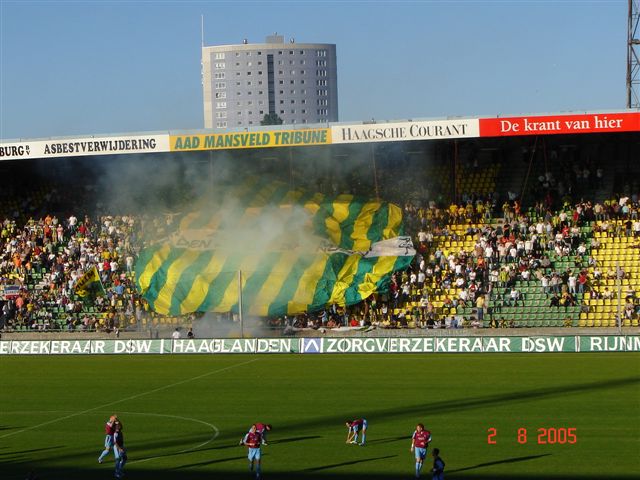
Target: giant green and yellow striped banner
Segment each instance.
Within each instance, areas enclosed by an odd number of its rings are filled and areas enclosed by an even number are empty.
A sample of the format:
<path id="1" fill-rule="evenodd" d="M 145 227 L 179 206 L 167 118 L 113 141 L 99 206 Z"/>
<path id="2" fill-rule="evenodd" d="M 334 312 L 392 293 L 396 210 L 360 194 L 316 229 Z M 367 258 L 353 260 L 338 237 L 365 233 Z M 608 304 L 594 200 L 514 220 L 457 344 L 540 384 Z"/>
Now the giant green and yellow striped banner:
<path id="1" fill-rule="evenodd" d="M 276 183 L 263 185 L 249 181 L 224 196 L 233 199 L 232 206 L 224 205 L 214 208 L 205 204 L 176 221 L 177 230 L 163 241 L 143 250 L 136 263 L 136 281 L 138 289 L 154 311 L 167 315 L 211 311 L 218 312 L 237 311 L 239 294 L 238 272 L 241 272 L 243 311 L 256 316 L 276 316 L 319 310 L 330 304 L 347 305 L 357 304 L 374 293 L 387 290 L 392 272 L 408 267 L 415 253 L 410 238 L 403 236 L 402 211 L 395 205 L 378 201 L 368 201 L 349 195 L 327 196 L 302 190 L 290 190 L 286 184 Z"/>

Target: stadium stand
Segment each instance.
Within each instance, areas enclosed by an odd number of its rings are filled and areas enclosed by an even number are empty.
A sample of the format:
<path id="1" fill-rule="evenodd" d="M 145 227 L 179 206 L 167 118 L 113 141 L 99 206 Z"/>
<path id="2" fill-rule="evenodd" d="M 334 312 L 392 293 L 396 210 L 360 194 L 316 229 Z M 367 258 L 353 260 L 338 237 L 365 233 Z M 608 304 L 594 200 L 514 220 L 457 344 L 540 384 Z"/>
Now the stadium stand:
<path id="1" fill-rule="evenodd" d="M 342 192 L 370 196 L 375 192 L 403 207 L 406 234 L 411 234 L 418 253 L 409 269 L 393 274 L 389 291 L 368 298 L 363 303 L 346 308 L 335 305 L 324 311 L 280 318 L 263 319 L 273 329 L 374 325 L 380 328 L 597 327 L 616 326 L 618 314 L 624 326 L 638 326 L 640 274 L 640 203 L 632 185 L 622 189 L 626 193 L 610 198 L 597 198 L 595 194 L 608 190 L 601 166 L 594 162 L 580 164 L 573 149 L 550 149 L 549 168 L 530 172 L 525 165 L 506 170 L 504 157 L 470 151 L 461 164 L 418 167 L 406 159 L 399 163 L 391 150 L 380 157 L 378 166 L 381 183 L 351 172 L 310 182 L 305 186 L 331 194 Z M 111 211 L 97 199 L 104 197 L 90 181 L 95 172 L 75 171 L 72 164 L 57 177 L 37 174 L 37 168 L 12 178 L 0 192 L 0 283 L 4 296 L 0 306 L 0 326 L 9 331 L 146 329 L 154 325 L 190 325 L 200 314 L 178 317 L 156 315 L 136 291 L 134 265 L 147 237 L 161 235 L 172 219 L 136 212 L 135 216 L 122 209 Z M 77 279 L 93 264 L 97 267 L 107 295 L 90 302 L 83 301 L 72 288 Z M 526 175 L 535 179 L 524 186 L 520 194 L 513 193 Z M 193 197 L 178 190 L 177 201 L 188 202 Z M 79 181 L 69 184 L 66 176 L 74 169 Z M 303 170 L 289 175 L 304 184 Z M 581 195 L 596 192 L 585 201 Z M 522 151 L 525 161 L 532 152 Z"/>

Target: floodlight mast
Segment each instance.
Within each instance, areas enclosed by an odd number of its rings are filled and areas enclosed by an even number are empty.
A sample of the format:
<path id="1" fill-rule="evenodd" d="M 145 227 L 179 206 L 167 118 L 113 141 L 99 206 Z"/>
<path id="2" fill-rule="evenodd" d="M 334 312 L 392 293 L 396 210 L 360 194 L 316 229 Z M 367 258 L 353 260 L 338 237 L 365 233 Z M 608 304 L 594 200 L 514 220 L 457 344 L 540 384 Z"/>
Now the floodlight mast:
<path id="1" fill-rule="evenodd" d="M 640 0 L 628 0 L 628 30 L 627 53 L 627 108 L 632 109 L 640 109 L 640 38 L 637 36 L 640 35 L 639 27 L 640 19 Z"/>

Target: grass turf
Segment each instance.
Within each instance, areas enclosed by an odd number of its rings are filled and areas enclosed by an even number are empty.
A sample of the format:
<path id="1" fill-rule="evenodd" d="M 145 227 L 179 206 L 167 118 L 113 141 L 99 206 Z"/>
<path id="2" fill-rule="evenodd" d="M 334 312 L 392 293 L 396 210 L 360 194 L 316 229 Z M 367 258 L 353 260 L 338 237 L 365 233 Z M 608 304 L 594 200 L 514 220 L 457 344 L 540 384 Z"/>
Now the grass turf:
<path id="1" fill-rule="evenodd" d="M 0 358 L 0 471 L 4 479 L 23 479 L 31 469 L 42 479 L 103 479 L 113 478 L 113 455 L 101 466 L 96 462 L 103 443 L 103 424 L 112 412 L 122 418 L 129 457 L 125 478 L 156 479 L 249 478 L 245 449 L 237 444 L 252 422 L 264 421 L 275 426 L 263 451 L 263 478 L 366 478 L 379 479 L 412 478 L 414 465 L 409 439 L 417 422 L 423 422 L 433 435 L 432 446 L 439 447 L 446 464 L 446 479 L 637 478 L 640 466 L 640 355 L 632 353 L 601 353 L 597 354 L 300 355 L 136 356 L 41 356 Z M 576 444 L 538 444 L 538 428 L 576 428 Z M 368 418 L 367 446 L 346 445 L 346 419 Z M 517 442 L 517 429 L 527 428 L 527 442 Z M 496 444 L 488 445 L 488 428 L 497 430 Z M 430 478 L 427 462 L 423 477 Z"/>

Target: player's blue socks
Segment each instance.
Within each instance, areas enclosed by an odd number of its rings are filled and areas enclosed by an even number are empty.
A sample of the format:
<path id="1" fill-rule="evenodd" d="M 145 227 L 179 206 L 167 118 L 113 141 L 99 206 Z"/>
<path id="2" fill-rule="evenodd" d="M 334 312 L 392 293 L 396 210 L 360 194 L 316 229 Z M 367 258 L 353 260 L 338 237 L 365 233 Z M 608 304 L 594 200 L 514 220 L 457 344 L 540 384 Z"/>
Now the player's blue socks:
<path id="1" fill-rule="evenodd" d="M 422 463 L 420 462 L 416 462 L 416 467 L 415 465 L 416 473 L 416 477 L 417 479 L 420 475 L 421 470 L 422 466 Z"/>
<path id="2" fill-rule="evenodd" d="M 363 431 L 361 438 L 361 440 L 360 445 L 364 445 L 365 443 L 366 435 Z"/>
<path id="3" fill-rule="evenodd" d="M 256 479 L 260 478 L 261 476 L 261 464 L 258 464 L 256 467 Z"/>

